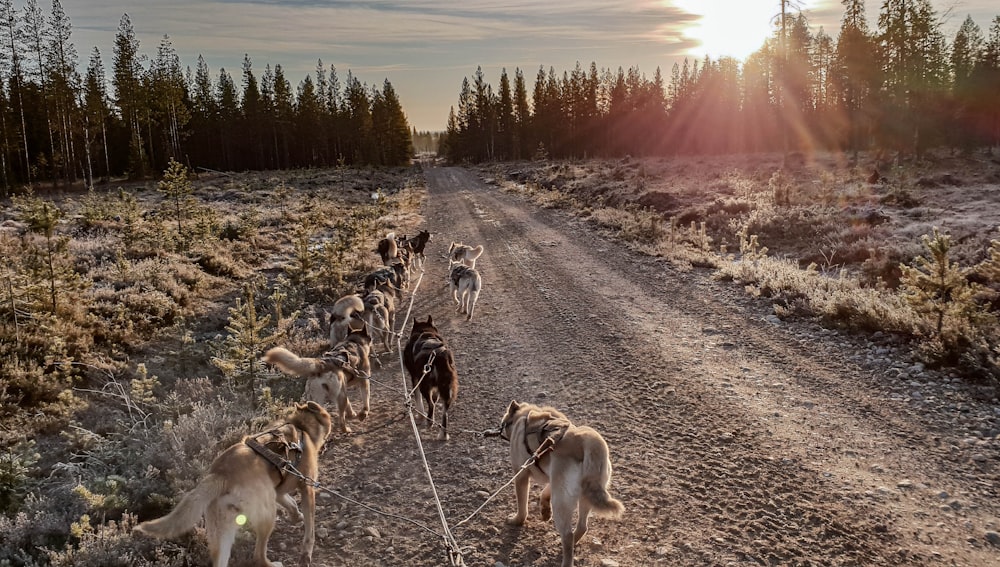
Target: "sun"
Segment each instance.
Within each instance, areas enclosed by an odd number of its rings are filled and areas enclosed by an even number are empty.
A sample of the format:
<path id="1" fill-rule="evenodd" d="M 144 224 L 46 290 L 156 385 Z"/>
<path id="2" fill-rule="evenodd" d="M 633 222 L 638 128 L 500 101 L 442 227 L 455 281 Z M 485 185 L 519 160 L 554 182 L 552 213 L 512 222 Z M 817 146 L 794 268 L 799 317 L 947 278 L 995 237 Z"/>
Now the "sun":
<path id="1" fill-rule="evenodd" d="M 772 32 L 774 19 L 779 9 L 777 0 L 673 0 L 673 4 L 700 18 L 683 31 L 684 37 L 698 41 L 699 45 L 691 49 L 691 54 L 698 56 L 708 55 L 713 58 L 728 56 L 744 61 L 751 54 L 759 49 Z"/>

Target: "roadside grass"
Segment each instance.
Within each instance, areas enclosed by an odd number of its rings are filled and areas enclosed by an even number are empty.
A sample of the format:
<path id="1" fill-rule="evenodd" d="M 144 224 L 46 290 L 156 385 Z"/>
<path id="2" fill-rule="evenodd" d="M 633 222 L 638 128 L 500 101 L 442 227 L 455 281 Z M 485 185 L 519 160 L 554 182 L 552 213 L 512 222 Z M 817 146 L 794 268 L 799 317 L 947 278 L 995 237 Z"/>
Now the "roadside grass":
<path id="1" fill-rule="evenodd" d="M 940 170 L 957 164 L 943 159 L 893 168 L 890 183 L 867 184 L 868 169 L 850 164 L 841 156 L 815 159 L 811 164 L 788 167 L 765 155 L 724 158 L 631 159 L 558 163 L 524 162 L 483 167 L 483 176 L 507 191 L 521 194 L 544 208 L 557 205 L 589 220 L 639 251 L 667 258 L 680 269 L 707 268 L 715 278 L 734 282 L 756 298 L 770 302 L 776 317 L 813 317 L 828 326 L 867 333 L 886 332 L 912 344 L 913 355 L 931 366 L 955 372 L 986 385 L 1000 386 L 1000 333 L 997 323 L 1000 289 L 996 228 L 1000 223 L 991 217 L 966 221 L 948 217 L 934 190 L 969 183 L 984 183 L 983 194 L 991 191 L 990 162 L 964 162 L 957 165 L 969 169 L 965 182 Z M 935 227 L 937 220 L 961 230 L 962 236 L 955 239 Z M 941 247 L 943 238 L 948 240 L 943 254 L 933 252 Z"/>
<path id="2" fill-rule="evenodd" d="M 191 487 L 219 451 L 278 416 L 301 396 L 301 384 L 268 372 L 258 361 L 265 348 L 279 343 L 305 355 L 318 355 L 327 348 L 327 308 L 342 295 L 353 291 L 365 272 L 378 264 L 374 245 L 387 231 L 416 232 L 425 190 L 419 168 L 304 170 L 192 178 L 178 163 L 161 182 L 55 195 L 28 192 L 0 206 L 0 253 L 6 260 L 0 270 L 0 495 L 0 530 L 5 534 L 0 565 L 155 566 L 207 564 L 203 534 L 192 535 L 186 544 L 154 542 L 131 536 L 135 522 L 168 512 L 176 496 Z"/>

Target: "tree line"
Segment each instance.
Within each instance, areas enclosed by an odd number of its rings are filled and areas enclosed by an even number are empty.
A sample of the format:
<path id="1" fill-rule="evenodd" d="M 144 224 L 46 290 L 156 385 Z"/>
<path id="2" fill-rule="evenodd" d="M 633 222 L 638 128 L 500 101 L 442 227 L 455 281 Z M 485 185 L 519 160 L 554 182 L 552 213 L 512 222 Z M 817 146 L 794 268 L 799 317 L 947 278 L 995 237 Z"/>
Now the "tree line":
<path id="1" fill-rule="evenodd" d="M 822 30 L 812 33 L 806 16 L 788 0 L 777 0 L 774 34 L 744 62 L 728 57 L 675 64 L 667 80 L 658 67 L 651 79 L 636 68 L 598 69 L 595 63 L 558 74 L 553 68 L 539 67 L 529 99 L 525 75 L 516 68 L 512 82 L 504 68 L 496 88 L 485 80 L 481 67 L 461 84 L 457 107 L 452 106 L 439 151 L 453 161 L 478 161 L 534 158 L 712 153 L 830 149 L 850 151 L 877 149 L 918 156 L 928 148 L 946 146 L 967 152 L 1000 144 L 1000 15 L 994 18 L 987 34 L 968 16 L 949 45 L 943 36 L 940 19 L 928 0 L 883 0 L 874 31 L 868 27 L 864 0 L 842 0 L 845 10 L 836 40 Z"/>
<path id="2" fill-rule="evenodd" d="M 9 0 L 0 0 L 0 183 L 4 196 L 25 183 L 93 181 L 123 175 L 139 179 L 164 170 L 172 159 L 196 169 L 255 170 L 338 165 L 395 165 L 407 163 L 412 153 L 412 134 L 397 94 L 387 78 L 380 88 L 361 83 L 349 70 L 342 81 L 335 68 L 318 61 L 315 74 L 306 76 L 294 90 L 279 63 L 256 74 L 250 56 L 245 54 L 239 86 L 223 67 L 215 76 L 200 55 L 194 69 L 183 67 L 169 37 L 164 35 L 152 58 L 141 52 L 129 15 L 122 15 L 115 38 L 110 78 L 105 69 L 100 50 L 94 46 L 83 76 L 78 70 L 78 54 L 71 40 L 72 26 L 59 0 L 54 0 L 47 16 L 35 0 L 27 0 L 20 10 Z"/>

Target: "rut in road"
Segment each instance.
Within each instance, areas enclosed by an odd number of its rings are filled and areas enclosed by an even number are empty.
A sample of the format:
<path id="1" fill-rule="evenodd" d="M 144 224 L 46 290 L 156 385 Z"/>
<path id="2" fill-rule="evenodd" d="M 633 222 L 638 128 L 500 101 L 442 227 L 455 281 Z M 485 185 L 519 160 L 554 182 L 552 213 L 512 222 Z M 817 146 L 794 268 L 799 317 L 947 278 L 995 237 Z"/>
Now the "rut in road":
<path id="1" fill-rule="evenodd" d="M 925 560 L 940 546 L 908 538 L 907 503 L 886 506 L 865 488 L 880 484 L 863 462 L 877 459 L 887 469 L 906 468 L 914 457 L 901 450 L 900 430 L 920 442 L 932 434 L 914 422 L 871 401 L 860 372 L 824 346 L 807 343 L 745 311 L 719 283 L 677 271 L 659 259 L 637 255 L 599 236 L 586 223 L 556 211 L 539 211 L 459 168 L 429 168 L 425 227 L 434 234 L 413 315 L 422 320 L 430 313 L 454 350 L 460 375 L 459 395 L 450 417 L 453 440 L 444 445 L 423 434 L 436 485 L 452 525 L 464 518 L 511 475 L 504 443 L 472 434 L 495 426 L 510 399 L 554 405 L 577 423 L 600 430 L 610 446 L 614 472 L 610 491 L 627 506 L 622 522 L 595 520 L 577 551 L 577 565 L 600 565 L 603 558 L 622 565 L 851 564 L 905 565 Z M 372 416 L 350 437 L 337 437 L 325 457 L 322 479 L 347 495 L 434 527 L 436 516 L 409 427 L 401 421 L 400 370 L 390 356 L 377 374 Z M 445 565 L 441 543 L 424 531 L 329 497 L 320 513 L 321 535 L 316 559 L 332 565 Z M 534 507 L 524 528 L 505 527 L 504 517 L 514 509 L 509 490 L 455 532 L 468 565 L 558 565 L 560 550 L 552 522 L 541 522 Z M 472 322 L 457 314 L 447 292 L 445 251 L 452 240 L 487 248 L 477 267 L 483 277 L 483 290 Z M 952 557 L 959 565 L 991 558 L 990 551 L 962 550 Z M 953 470 L 932 470 L 936 482 L 944 483 Z"/>

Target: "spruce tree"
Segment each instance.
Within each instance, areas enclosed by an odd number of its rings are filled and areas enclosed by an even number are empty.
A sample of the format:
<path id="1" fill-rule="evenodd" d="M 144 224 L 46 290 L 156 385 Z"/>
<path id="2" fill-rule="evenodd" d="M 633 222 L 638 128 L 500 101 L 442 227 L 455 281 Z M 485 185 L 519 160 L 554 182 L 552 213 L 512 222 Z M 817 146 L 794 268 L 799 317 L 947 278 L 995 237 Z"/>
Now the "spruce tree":
<path id="1" fill-rule="evenodd" d="M 139 52 L 139 42 L 135 35 L 134 29 L 128 14 L 123 14 L 115 38 L 112 83 L 115 90 L 116 103 L 129 134 L 129 174 L 131 178 L 144 178 L 147 173 L 148 164 L 143 131 L 143 119 L 147 115 L 145 103 L 146 98 L 142 86 L 142 78 L 144 73 L 142 56 Z"/>
<path id="2" fill-rule="evenodd" d="M 925 254 L 914 259 L 915 265 L 900 264 L 903 297 L 917 312 L 930 316 L 934 335 L 943 340 L 946 345 L 954 345 L 964 329 L 979 310 L 974 298 L 980 290 L 980 285 L 969 282 L 967 278 L 969 270 L 953 263 L 949 256 L 952 245 L 951 237 L 934 227 L 932 234 L 921 237 Z"/>

